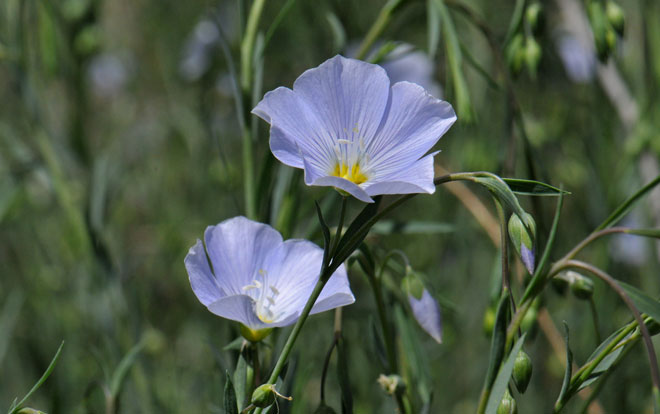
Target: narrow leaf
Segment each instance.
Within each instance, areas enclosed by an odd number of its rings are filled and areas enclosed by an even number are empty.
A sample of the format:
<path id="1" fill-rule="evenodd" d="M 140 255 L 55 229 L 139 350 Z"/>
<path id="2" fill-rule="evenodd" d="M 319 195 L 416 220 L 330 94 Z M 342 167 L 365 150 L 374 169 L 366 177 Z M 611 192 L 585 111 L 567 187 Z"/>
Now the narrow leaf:
<path id="1" fill-rule="evenodd" d="M 61 354 L 62 348 L 63 350 L 64 341 L 62 341 L 55 355 L 44 373 L 41 377 L 28 393 L 24 397 L 21 401 L 14 405 L 15 408 L 12 412 L 12 414 L 22 407 L 22 406 L 36 390 L 38 390 L 42 384 L 46 381 L 51 374 L 54 369 L 57 362 Z"/>
<path id="2" fill-rule="evenodd" d="M 505 291 L 501 297 L 498 305 L 492 337 L 490 354 L 488 372 L 486 378 L 486 388 L 490 389 L 494 381 L 504 355 L 506 338 L 506 331 L 509 319 L 509 292 Z"/>
<path id="3" fill-rule="evenodd" d="M 658 176 L 638 191 L 625 201 L 602 223 L 598 227 L 595 231 L 598 231 L 612 226 L 622 219 L 632 207 L 634 203 L 644 196 L 657 185 L 660 184 L 660 174 Z"/>
<path id="4" fill-rule="evenodd" d="M 636 235 L 646 237 L 656 238 L 660 238 L 660 229 L 628 229 L 624 231 L 627 234 Z"/>
<path id="5" fill-rule="evenodd" d="M 135 362 L 139 354 L 144 347 L 144 341 L 140 341 L 139 343 L 132 347 L 120 362 L 112 375 L 110 386 L 111 394 L 113 398 L 117 398 L 124 380 L 128 372 Z"/>
<path id="6" fill-rule="evenodd" d="M 521 195 L 540 196 L 559 196 L 561 193 L 566 195 L 571 193 L 539 181 L 522 179 L 508 178 L 503 178 L 504 181 L 514 193 Z"/>
<path id="7" fill-rule="evenodd" d="M 372 229 L 372 232 L 376 234 L 384 234 L 384 235 L 396 233 L 397 234 L 442 234 L 454 232 L 457 226 L 447 223 L 431 221 L 417 221 L 413 220 L 401 222 L 390 220 L 384 220 L 375 224 Z"/>
<path id="8" fill-rule="evenodd" d="M 238 409 L 236 395 L 231 378 L 228 371 L 226 371 L 226 381 L 224 389 L 224 408 L 226 414 L 238 414 Z"/>
<path id="9" fill-rule="evenodd" d="M 617 283 L 622 287 L 638 309 L 642 312 L 647 314 L 657 322 L 660 322 L 660 302 L 654 299 L 634 286 L 628 284 L 617 280 Z"/>
<path id="10" fill-rule="evenodd" d="M 566 349 L 566 365 L 564 378 L 561 390 L 555 405 L 556 408 L 558 405 L 563 406 L 564 400 L 567 396 L 571 380 L 572 370 L 573 355 L 569 345 L 569 331 L 568 324 L 564 321 Z"/>
<path id="11" fill-rule="evenodd" d="M 438 9 L 436 5 L 436 0 L 427 0 L 427 25 L 428 47 L 428 54 L 430 59 L 434 60 L 436 55 L 440 38 L 440 32 L 441 28 Z"/>
<path id="12" fill-rule="evenodd" d="M 342 410 L 342 414 L 353 414 L 353 401 L 349 376 L 348 367 L 348 362 L 346 352 L 345 340 L 341 336 L 337 342 L 337 374 L 341 392 Z"/>
<path id="13" fill-rule="evenodd" d="M 527 333 L 523 333 L 523 335 L 516 341 L 505 363 L 500 368 L 492 388 L 491 391 L 486 408 L 486 414 L 496 414 L 499 405 L 503 397 L 511 376 L 516 358 L 524 342 Z"/>
<path id="14" fill-rule="evenodd" d="M 239 355 L 237 363 L 236 368 L 233 375 L 233 380 L 235 395 L 237 403 L 238 409 L 240 412 L 244 408 L 244 404 L 246 401 L 247 371 L 248 367 L 247 362 L 243 355 L 243 351 Z"/>

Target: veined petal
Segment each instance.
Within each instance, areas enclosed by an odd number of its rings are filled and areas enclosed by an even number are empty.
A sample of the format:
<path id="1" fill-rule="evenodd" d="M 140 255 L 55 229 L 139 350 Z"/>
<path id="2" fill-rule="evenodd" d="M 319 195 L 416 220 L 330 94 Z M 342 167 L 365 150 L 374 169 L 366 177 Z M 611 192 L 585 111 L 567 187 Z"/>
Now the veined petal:
<path id="1" fill-rule="evenodd" d="M 258 272 L 262 267 L 263 262 L 268 253 L 282 243 L 282 236 L 270 226 L 252 221 L 244 217 L 236 217 L 225 221 L 215 226 L 209 226 L 205 233 L 205 241 L 208 253 L 218 285 L 228 295 L 244 294 L 243 288 L 252 283 Z"/>
<path id="2" fill-rule="evenodd" d="M 189 251 L 184 260 L 185 266 L 189 275 L 190 283 L 193 291 L 201 303 L 207 306 L 212 303 L 225 296 L 224 292 L 218 285 L 217 281 L 210 268 L 207 259 L 203 244 L 199 239 L 197 242 Z"/>
<path id="3" fill-rule="evenodd" d="M 415 318 L 420 325 L 436 342 L 441 343 L 442 341 L 442 320 L 439 306 L 435 300 L 425 288 L 419 301 L 413 296 L 409 294 L 408 299 Z"/>
<path id="4" fill-rule="evenodd" d="M 421 159 L 412 163 L 409 167 L 401 169 L 397 169 L 391 166 L 383 170 L 384 176 L 377 182 L 366 187 L 365 191 L 371 196 L 383 194 L 400 194 L 423 193 L 433 194 L 435 192 L 433 156 L 438 152 L 427 155 Z"/>
<path id="5" fill-rule="evenodd" d="M 374 140 L 368 142 L 366 151 L 371 155 L 371 168 L 380 176 L 380 171 L 384 166 L 393 169 L 402 169 L 413 160 L 418 159 L 425 155 L 456 120 L 456 116 L 450 104 L 432 97 L 421 86 L 408 82 L 399 82 L 392 86 L 391 102 L 383 124 Z"/>
<path id="6" fill-rule="evenodd" d="M 343 263 L 330 278 L 324 287 L 319 297 L 315 303 L 311 311 L 312 314 L 323 312 L 334 308 L 351 304 L 355 302 L 355 298 L 351 292 L 346 270 Z"/>
<path id="7" fill-rule="evenodd" d="M 367 192 L 359 186 L 352 182 L 343 178 L 332 176 L 324 176 L 326 177 L 321 177 L 315 180 L 309 185 L 320 186 L 331 186 L 337 188 L 346 192 L 350 194 L 361 201 L 365 202 L 370 203 L 374 202 Z"/>
<path id="8" fill-rule="evenodd" d="M 295 81 L 293 91 L 317 118 L 318 134 L 332 149 L 336 140 L 341 139 L 356 142 L 362 137 L 367 143 L 375 135 L 382 121 L 390 94 L 390 82 L 384 69 L 380 66 L 337 55 L 315 68 L 307 70 Z M 310 135 L 307 139 L 314 139 Z"/>
<path id="9" fill-rule="evenodd" d="M 279 248 L 272 252 L 267 261 L 267 265 L 269 273 L 269 281 L 276 289 L 272 298 L 272 312 L 277 316 L 277 320 L 273 322 L 273 326 L 285 326 L 296 321 L 319 278 L 323 254 L 323 250 L 307 240 L 286 240 Z M 311 313 L 316 313 L 353 303 L 355 299 L 351 292 L 345 269 L 342 265 L 329 279 L 312 309 Z"/>
<path id="10" fill-rule="evenodd" d="M 250 296 L 244 295 L 232 295 L 220 299 L 212 303 L 207 306 L 210 312 L 222 317 L 239 322 L 251 329 L 255 330 L 267 328 L 272 326 L 261 321 L 256 315 L 254 309 L 254 301 Z"/>
<path id="11" fill-rule="evenodd" d="M 271 124 L 270 146 L 273 153 L 279 160 L 288 165 L 298 168 L 303 168 L 301 156 L 304 155 L 327 168 L 330 163 L 334 153 L 333 148 L 334 143 L 331 138 L 320 126 L 316 115 L 310 111 L 308 107 L 295 92 L 283 86 L 267 93 L 252 112 Z"/>

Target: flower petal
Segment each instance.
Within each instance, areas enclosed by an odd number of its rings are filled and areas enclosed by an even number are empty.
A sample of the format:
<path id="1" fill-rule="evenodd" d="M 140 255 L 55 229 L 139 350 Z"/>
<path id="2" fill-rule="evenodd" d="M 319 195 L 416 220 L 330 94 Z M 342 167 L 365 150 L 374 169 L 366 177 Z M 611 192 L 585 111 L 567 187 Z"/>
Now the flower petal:
<path id="1" fill-rule="evenodd" d="M 329 168 L 329 164 L 334 153 L 333 151 L 334 141 L 319 125 L 317 117 L 290 88 L 280 87 L 267 93 L 252 112 L 271 124 L 270 136 L 270 146 L 274 156 L 287 165 L 298 168 L 303 168 L 302 157 L 303 153 L 315 163 L 322 165 L 325 169 Z"/>
<path id="2" fill-rule="evenodd" d="M 434 194 L 435 193 L 433 156 L 438 152 L 428 155 L 417 161 L 407 168 L 402 170 L 398 170 L 387 168 L 385 177 L 381 178 L 383 181 L 372 184 L 365 188 L 365 191 L 371 196 L 383 194 L 399 194 L 422 193 Z"/>
<path id="3" fill-rule="evenodd" d="M 217 281 L 210 268 L 208 262 L 204 247 L 201 241 L 197 239 L 197 242 L 189 251 L 184 260 L 185 266 L 189 275 L 190 283 L 193 291 L 201 303 L 207 306 L 211 303 L 225 296 L 223 289 L 219 287 Z"/>
<path id="4" fill-rule="evenodd" d="M 371 155 L 370 166 L 378 176 L 373 178 L 378 181 L 382 175 L 381 169 L 386 167 L 388 171 L 405 169 L 411 162 L 420 158 L 428 152 L 455 121 L 456 116 L 450 104 L 432 97 L 421 86 L 408 82 L 399 82 L 392 86 L 391 104 L 387 113 L 385 121 L 374 140 L 367 143 L 367 152 Z"/>
<path id="5" fill-rule="evenodd" d="M 436 301 L 425 288 L 419 301 L 412 295 L 408 293 L 408 299 L 415 318 L 422 328 L 434 339 L 439 343 L 442 343 L 442 321 L 440 309 Z"/>
<path id="6" fill-rule="evenodd" d="M 318 178 L 308 185 L 321 186 L 331 186 L 342 190 L 350 194 L 359 200 L 365 202 L 370 203 L 374 202 L 364 189 L 352 182 L 343 178 L 332 176 L 327 176 Z M 306 177 L 306 184 L 307 182 L 307 175 Z"/>
<path id="7" fill-rule="evenodd" d="M 212 303 L 207 306 L 210 312 L 222 317 L 239 322 L 251 329 L 257 330 L 271 327 L 271 325 L 263 323 L 262 321 L 258 319 L 254 310 L 254 300 L 250 297 L 246 295 L 235 295 L 222 298 Z"/>
<path id="8" fill-rule="evenodd" d="M 337 55 L 317 67 L 306 71 L 295 81 L 293 90 L 317 118 L 319 132 L 332 149 L 337 139 L 356 141 L 361 137 L 367 142 L 375 135 L 380 125 L 387 106 L 390 92 L 390 82 L 384 69 L 380 66 Z M 305 139 L 314 139 L 311 135 Z"/>
<path id="9" fill-rule="evenodd" d="M 311 294 L 314 287 L 318 280 L 322 264 L 323 250 L 309 241 L 296 239 L 286 241 L 270 254 L 266 264 L 270 282 L 277 290 L 278 294 L 274 297 L 274 301 L 271 309 L 279 319 L 269 326 L 285 326 L 295 322 Z M 311 313 L 316 313 L 355 302 L 351 292 L 345 270 L 342 266 L 328 281 L 312 309 Z"/>
<path id="10" fill-rule="evenodd" d="M 258 272 L 263 266 L 263 262 L 268 253 L 282 243 L 282 236 L 270 226 L 252 221 L 244 217 L 239 216 L 225 221 L 215 226 L 209 226 L 205 233 L 205 240 L 208 253 L 218 285 L 228 295 L 235 295 L 244 293 L 242 288 L 252 283 Z"/>
<path id="11" fill-rule="evenodd" d="M 330 278 L 324 287 L 319 297 L 312 308 L 311 313 L 312 314 L 323 312 L 337 307 L 349 305 L 355 302 L 355 298 L 351 292 L 346 270 L 343 263 Z"/>

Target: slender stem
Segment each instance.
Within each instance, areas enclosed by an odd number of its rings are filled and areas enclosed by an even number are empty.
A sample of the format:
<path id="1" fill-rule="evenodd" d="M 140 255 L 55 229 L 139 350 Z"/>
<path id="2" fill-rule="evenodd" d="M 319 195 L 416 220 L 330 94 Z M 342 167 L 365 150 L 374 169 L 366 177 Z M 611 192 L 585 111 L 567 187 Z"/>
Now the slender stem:
<path id="1" fill-rule="evenodd" d="M 244 95 L 249 96 L 249 92 L 251 88 L 252 80 L 252 70 L 253 52 L 258 25 L 261 17 L 265 0 L 255 0 L 250 9 L 245 34 L 241 46 L 241 85 Z"/>
<path id="2" fill-rule="evenodd" d="M 650 335 L 640 313 L 632 301 L 620 285 L 610 275 L 590 264 L 575 260 L 570 260 L 565 263 L 565 267 L 572 267 L 588 271 L 604 281 L 618 294 L 628 307 L 635 318 L 638 324 L 646 346 L 650 365 L 651 376 L 654 388 L 660 391 L 660 374 L 658 371 L 658 365 L 657 358 Z"/>
<path id="3" fill-rule="evenodd" d="M 389 0 L 382 8 L 376 20 L 375 20 L 361 44 L 358 52 L 355 58 L 363 60 L 371 47 L 380 35 L 390 21 L 393 12 L 402 1 L 403 0 Z"/>
<path id="4" fill-rule="evenodd" d="M 589 302 L 594 328 L 597 343 L 601 343 L 603 341 L 602 340 L 599 329 L 599 323 L 597 311 L 595 303 L 595 302 L 592 295 L 589 299 Z"/>
<path id="5" fill-rule="evenodd" d="M 320 390 L 320 398 L 321 404 L 325 403 L 325 382 L 330 360 L 338 339 L 337 335 L 334 335 L 331 345 L 326 355 L 323 366 L 321 379 Z"/>
<path id="6" fill-rule="evenodd" d="M 593 232 L 587 237 L 577 245 L 563 257 L 562 260 L 570 260 L 574 258 L 579 252 L 589 244 L 595 240 L 601 237 L 609 234 L 618 233 L 624 233 L 628 229 L 624 227 L 613 227 L 602 230 Z"/>
<path id="7" fill-rule="evenodd" d="M 388 373 L 392 373 L 396 372 L 396 367 L 397 367 L 394 341 L 391 333 L 383 296 L 381 286 L 380 279 L 374 274 L 368 274 L 368 279 L 372 288 L 382 329 L 385 343 L 388 363 Z"/>
<path id="8" fill-rule="evenodd" d="M 509 265 L 508 256 L 509 256 L 508 249 L 508 228 L 506 219 L 503 208 L 499 201 L 496 201 L 495 203 L 500 223 L 500 236 L 501 240 L 500 244 L 501 252 L 501 265 L 502 291 L 509 291 L 509 295 L 511 307 L 514 314 L 516 311 L 516 306 L 511 289 Z"/>

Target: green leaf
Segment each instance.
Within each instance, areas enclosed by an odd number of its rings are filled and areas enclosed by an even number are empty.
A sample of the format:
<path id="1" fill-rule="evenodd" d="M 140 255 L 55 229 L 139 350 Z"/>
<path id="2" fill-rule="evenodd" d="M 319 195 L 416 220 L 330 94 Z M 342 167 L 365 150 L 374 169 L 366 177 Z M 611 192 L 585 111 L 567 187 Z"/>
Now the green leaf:
<path id="1" fill-rule="evenodd" d="M 428 47 L 428 54 L 430 59 L 434 60 L 437 52 L 440 36 L 441 26 L 439 16 L 439 12 L 436 4 L 436 0 L 427 0 L 427 25 Z"/>
<path id="2" fill-rule="evenodd" d="M 635 287 L 626 283 L 617 280 L 617 283 L 622 287 L 638 309 L 652 317 L 656 322 L 660 322 L 660 302 L 654 299 Z"/>
<path id="3" fill-rule="evenodd" d="M 486 414 L 496 414 L 497 410 L 507 388 L 514 366 L 516 358 L 523 345 L 527 333 L 523 333 L 523 335 L 516 341 L 505 363 L 500 367 L 491 390 L 486 408 Z M 508 307 L 508 301 L 507 303 L 507 309 Z"/>
<path id="4" fill-rule="evenodd" d="M 632 207 L 634 203 L 644 196 L 657 185 L 660 184 L 660 174 L 658 176 L 638 191 L 625 201 L 602 223 L 597 227 L 595 231 L 599 231 L 614 225 L 623 218 Z"/>
<path id="5" fill-rule="evenodd" d="M 54 369 L 57 362 L 61 354 L 62 348 L 63 350 L 64 341 L 62 341 L 55 355 L 44 373 L 41 377 L 28 393 L 25 395 L 21 401 L 13 405 L 14 408 L 10 411 L 11 414 L 15 413 L 22 408 L 22 406 L 36 390 L 38 390 L 42 384 L 46 381 L 51 374 Z"/>
<path id="6" fill-rule="evenodd" d="M 385 235 L 394 233 L 399 234 L 444 234 L 454 232 L 456 228 L 455 224 L 431 221 L 416 221 L 414 220 L 401 222 L 392 220 L 384 220 L 375 224 L 372 229 L 372 233 Z"/>
<path id="7" fill-rule="evenodd" d="M 358 215 L 349 226 L 340 240 L 333 258 L 333 266 L 339 267 L 362 242 L 368 233 L 370 229 L 376 222 L 372 219 L 376 216 L 382 197 L 379 196 L 374 199 L 374 203 L 369 203 Z"/>
<path id="8" fill-rule="evenodd" d="M 344 414 L 353 414 L 353 402 L 348 369 L 348 364 L 346 352 L 345 340 L 341 336 L 337 341 L 336 348 L 337 346 L 337 374 L 341 392 L 342 412 Z"/>
<path id="9" fill-rule="evenodd" d="M 238 409 L 236 395 L 230 376 L 228 371 L 226 371 L 226 381 L 224 389 L 224 409 L 226 414 L 238 414 Z"/>
<path id="10" fill-rule="evenodd" d="M 508 28 L 504 43 L 506 45 L 511 39 L 515 33 L 517 33 L 522 21 L 523 14 L 525 7 L 526 0 L 516 0 L 516 4 L 513 12 L 511 21 Z"/>
<path id="11" fill-rule="evenodd" d="M 319 223 L 321 227 L 322 232 L 324 241 L 324 248 L 323 263 L 326 264 L 327 262 L 327 256 L 329 251 L 331 247 L 331 241 L 330 232 L 329 228 L 326 223 L 323 216 L 322 210 L 319 204 L 315 200 L 315 205 L 317 212 Z"/>
<path id="12" fill-rule="evenodd" d="M 499 177 L 490 173 L 476 173 L 472 179 L 475 182 L 484 186 L 492 193 L 494 197 L 510 210 L 519 216 L 523 221 L 525 216 L 525 212 L 520 205 L 518 199 L 505 182 Z"/>
<path id="13" fill-rule="evenodd" d="M 504 355 L 506 339 L 506 332 L 509 319 L 509 313 L 510 309 L 509 302 L 509 291 L 504 291 L 501 297 L 498 305 L 492 337 L 488 371 L 486 378 L 486 388 L 490 389 L 494 381 Z"/>
<path id="14" fill-rule="evenodd" d="M 430 401 L 431 387 L 431 374 L 429 369 L 430 363 L 424 351 L 418 335 L 413 326 L 416 324 L 404 314 L 401 307 L 397 305 L 394 311 L 397 330 L 401 341 L 405 357 L 408 363 L 411 374 L 417 386 L 417 391 L 420 397 L 423 402 Z"/>
<path id="15" fill-rule="evenodd" d="M 246 401 L 247 373 L 248 365 L 242 351 L 239 355 L 237 363 L 236 368 L 233 375 L 233 381 L 235 393 L 238 409 L 240 412 L 244 408 L 244 404 Z"/>
<path id="16" fill-rule="evenodd" d="M 521 195 L 538 196 L 558 196 L 561 194 L 567 195 L 571 193 L 545 183 L 539 181 L 522 179 L 508 178 L 503 178 L 503 180 L 515 194 Z"/>
<path id="17" fill-rule="evenodd" d="M 569 345 L 569 331 L 568 324 L 564 321 L 566 350 L 566 365 L 564 378 L 560 392 L 560 393 L 556 402 L 555 407 L 559 406 L 563 406 L 565 399 L 568 395 L 568 392 L 571 380 L 573 355 Z"/>
<path id="18" fill-rule="evenodd" d="M 636 235 L 646 237 L 656 238 L 660 238 L 660 229 L 628 229 L 624 231 L 627 234 Z"/>
<path id="19" fill-rule="evenodd" d="M 121 361 L 113 373 L 110 384 L 110 390 L 113 398 L 117 398 L 121 389 L 124 380 L 128 372 L 135 362 L 139 354 L 144 347 L 144 341 L 141 341 L 131 348 Z"/>
<path id="20" fill-rule="evenodd" d="M 444 37 L 448 63 L 449 65 L 449 71 L 452 77 L 452 83 L 458 116 L 462 121 L 471 122 L 473 115 L 470 97 L 462 66 L 462 54 L 458 38 L 453 21 L 447 8 L 443 0 L 435 0 L 435 4 L 438 11 L 441 22 L 442 30 Z"/>

